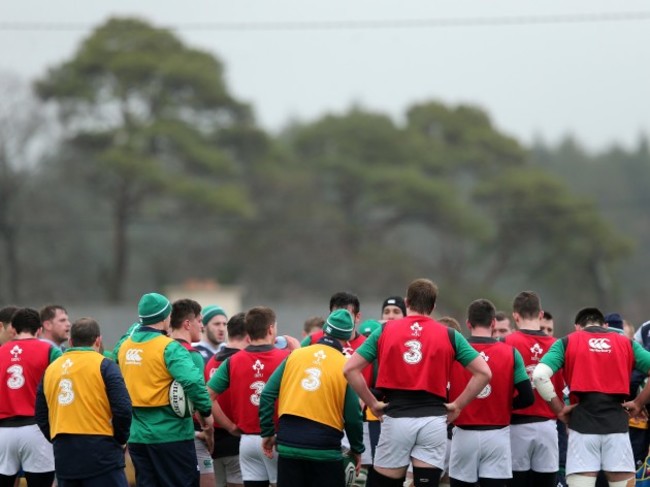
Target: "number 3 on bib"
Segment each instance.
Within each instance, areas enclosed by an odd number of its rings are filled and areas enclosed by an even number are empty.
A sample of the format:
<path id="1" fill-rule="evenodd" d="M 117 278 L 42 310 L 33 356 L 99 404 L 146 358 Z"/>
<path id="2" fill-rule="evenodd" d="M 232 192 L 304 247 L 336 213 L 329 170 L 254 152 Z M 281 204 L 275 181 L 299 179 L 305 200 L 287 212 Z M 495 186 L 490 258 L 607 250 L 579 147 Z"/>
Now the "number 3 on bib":
<path id="1" fill-rule="evenodd" d="M 321 370 L 317 368 L 309 368 L 304 371 L 309 376 L 301 381 L 301 385 L 305 390 L 310 391 L 315 391 L 320 387 L 321 383 L 320 378 Z"/>
<path id="2" fill-rule="evenodd" d="M 64 405 L 68 405 L 73 402 L 74 398 L 73 384 L 71 380 L 67 379 L 62 379 L 59 383 L 59 388 L 60 392 L 58 395 L 58 400 L 59 404 Z"/>
<path id="3" fill-rule="evenodd" d="M 265 381 L 255 381 L 248 387 L 255 392 L 250 395 L 250 400 L 253 405 L 258 407 L 260 403 L 260 396 L 263 389 L 265 385 Z"/>
<path id="4" fill-rule="evenodd" d="M 405 346 L 409 349 L 403 355 L 404 361 L 408 364 L 415 364 L 419 363 L 422 359 L 422 354 L 421 350 L 422 346 L 421 342 L 417 340 L 410 340 L 405 342 Z"/>
<path id="5" fill-rule="evenodd" d="M 12 365 L 7 369 L 7 373 L 11 376 L 7 381 L 7 386 L 11 389 L 18 389 L 22 387 L 25 383 L 25 379 L 23 373 L 23 367 L 19 365 Z"/>

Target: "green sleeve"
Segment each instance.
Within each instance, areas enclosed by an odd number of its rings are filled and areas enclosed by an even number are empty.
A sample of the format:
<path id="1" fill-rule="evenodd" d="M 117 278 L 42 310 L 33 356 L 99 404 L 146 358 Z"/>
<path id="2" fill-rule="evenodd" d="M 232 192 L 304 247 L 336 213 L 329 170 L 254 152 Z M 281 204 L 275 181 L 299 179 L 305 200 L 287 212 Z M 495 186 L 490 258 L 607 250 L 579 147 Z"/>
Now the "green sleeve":
<path id="1" fill-rule="evenodd" d="M 522 357 L 518 350 L 514 349 L 514 383 L 517 384 L 523 381 L 529 380 L 529 377 L 526 371 L 525 365 Z"/>
<path id="2" fill-rule="evenodd" d="M 198 351 L 192 351 L 191 350 L 190 355 L 195 366 L 196 367 L 201 371 L 205 368 L 205 361 L 204 361 L 202 356 L 201 355 Z"/>
<path id="3" fill-rule="evenodd" d="M 480 355 L 467 341 L 460 333 L 454 330 L 455 343 L 456 347 L 456 355 L 455 360 L 465 367 L 472 361 Z"/>
<path id="4" fill-rule="evenodd" d="M 564 338 L 559 340 L 555 341 L 546 354 L 544 354 L 539 363 L 542 363 L 550 367 L 554 374 L 564 366 L 565 355 Z"/>
<path id="5" fill-rule="evenodd" d="M 344 419 L 346 435 L 350 443 L 351 450 L 356 453 L 363 453 L 365 449 L 363 441 L 363 419 L 358 396 L 349 385 L 346 388 L 346 392 L 344 406 Z"/>
<path id="6" fill-rule="evenodd" d="M 165 363 L 168 370 L 171 375 L 183 388 L 187 396 L 193 403 L 195 408 L 205 417 L 211 414 L 212 404 L 205 383 L 202 369 L 196 367 L 189 351 L 177 342 L 175 341 L 169 343 L 165 349 L 164 356 Z"/>
<path id="7" fill-rule="evenodd" d="M 375 330 L 362 344 L 356 351 L 360 355 L 367 361 L 371 363 L 377 358 L 378 348 L 378 341 L 381 334 L 383 330 L 383 326 Z"/>
<path id="8" fill-rule="evenodd" d="M 223 393 L 229 386 L 229 369 L 230 357 L 222 363 L 209 380 L 207 386 L 216 393 L 219 394 Z"/>
<path id="9" fill-rule="evenodd" d="M 274 417 L 276 400 L 279 396 L 282 379 L 286 364 L 287 359 L 285 359 L 272 374 L 265 385 L 260 396 L 259 413 L 261 433 L 261 438 L 272 437 L 275 433 Z"/>
<path id="10" fill-rule="evenodd" d="M 305 347 L 311 345 L 311 335 L 307 335 L 300 343 L 301 347 Z"/>
<path id="11" fill-rule="evenodd" d="M 137 322 L 132 324 L 124 335 L 120 338 L 116 344 L 113 349 L 113 353 L 114 359 L 117 364 L 118 361 L 118 356 L 120 347 L 126 339 L 130 337 L 137 328 L 141 325 Z"/>
<path id="12" fill-rule="evenodd" d="M 62 355 L 64 353 L 59 348 L 52 346 L 50 350 L 49 361 L 49 363 L 51 363 Z"/>
<path id="13" fill-rule="evenodd" d="M 635 341 L 632 341 L 633 350 L 635 362 L 634 368 L 640 372 L 647 375 L 650 370 L 650 352 L 646 351 L 642 346 L 642 345 Z"/>

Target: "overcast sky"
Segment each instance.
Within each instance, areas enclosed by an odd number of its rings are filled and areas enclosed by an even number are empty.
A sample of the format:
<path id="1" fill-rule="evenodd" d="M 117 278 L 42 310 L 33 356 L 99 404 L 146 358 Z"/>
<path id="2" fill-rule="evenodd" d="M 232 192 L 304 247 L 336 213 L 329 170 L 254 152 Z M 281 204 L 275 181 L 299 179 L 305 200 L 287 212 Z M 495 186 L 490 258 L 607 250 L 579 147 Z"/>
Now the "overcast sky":
<path id="1" fill-rule="evenodd" d="M 485 108 L 499 128 L 528 144 L 536 136 L 553 144 L 569 132 L 590 149 L 600 150 L 616 142 L 632 148 L 642 133 L 650 136 L 650 8 L 646 1 L 560 0 L 535 1 L 387 0 L 258 1 L 98 0 L 79 1 L 7 0 L 0 3 L 0 69 L 33 79 L 44 74 L 47 68 L 72 57 L 80 41 L 111 15 L 136 15 L 160 26 L 176 26 L 182 39 L 193 46 L 209 50 L 225 62 L 228 84 L 237 97 L 252 104 L 262 126 L 275 132 L 292 119 L 311 120 L 325 113 L 341 113 L 353 104 L 390 114 L 398 121 L 410 104 L 435 98 L 449 104 L 470 103 Z M 418 20 L 454 19 L 456 26 L 443 26 L 435 22 L 422 26 L 349 28 L 347 22 Z M 291 23 L 288 28 L 259 30 L 218 28 L 218 24 L 252 23 Z M 499 19 L 517 17 L 528 21 L 510 25 L 472 25 L 471 19 Z M 636 19 L 617 21 L 594 21 L 594 16 L 637 12 Z M 293 28 L 295 23 L 332 22 L 337 28 Z M 529 19 L 562 16 L 563 22 L 531 23 Z M 208 23 L 212 28 L 196 27 Z"/>

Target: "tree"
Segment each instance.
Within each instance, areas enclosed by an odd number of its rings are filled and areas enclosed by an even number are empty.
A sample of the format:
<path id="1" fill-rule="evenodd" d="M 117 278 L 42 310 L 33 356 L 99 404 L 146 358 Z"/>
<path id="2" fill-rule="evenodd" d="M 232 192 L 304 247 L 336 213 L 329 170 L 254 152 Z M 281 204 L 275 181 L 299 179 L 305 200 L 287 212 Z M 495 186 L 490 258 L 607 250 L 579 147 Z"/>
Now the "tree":
<path id="1" fill-rule="evenodd" d="M 318 216 L 322 220 L 329 253 L 325 260 L 338 262 L 338 282 L 360 284 L 368 292 L 394 292 L 395 282 L 407 280 L 417 273 L 436 275 L 441 281 L 458 282 L 457 264 L 464 265 L 462 246 L 464 242 L 480 239 L 486 230 L 467 197 L 466 178 L 460 176 L 462 163 L 467 168 L 474 164 L 484 173 L 484 161 L 496 166 L 495 153 L 500 140 L 481 111 L 464 108 L 453 110 L 435 102 L 411 108 L 408 112 L 406 126 L 399 127 L 387 116 L 355 108 L 340 116 L 326 116 L 312 123 L 295 126 L 285 135 L 302 167 L 312 175 L 314 188 L 311 198 L 320 202 Z M 388 262 L 395 263 L 389 272 L 378 272 Z M 326 269 L 325 274 L 331 274 L 334 269 Z M 500 148 L 499 156 L 507 152 Z"/>
<path id="2" fill-rule="evenodd" d="M 328 266 L 313 272 L 332 285 L 363 289 L 367 293 L 394 292 L 395 282 L 406 282 L 415 275 L 431 275 L 443 288 L 445 309 L 458 315 L 464 312 L 468 295 L 481 295 L 499 299 L 500 291 L 516 282 L 524 286 L 536 285 L 563 290 L 555 296 L 604 300 L 612 293 L 612 269 L 629 251 L 629 241 L 618 238 L 591 201 L 574 196 L 557 176 L 532 166 L 527 152 L 517 141 L 496 129 L 485 112 L 472 106 L 450 107 L 434 101 L 408 107 L 405 123 L 402 127 L 386 116 L 356 108 L 342 115 L 323 117 L 311 123 L 294 126 L 284 136 L 312 187 L 309 205 L 318 202 L 309 224 L 323 229 L 321 246 L 309 245 Z M 589 281 L 564 289 L 565 282 L 575 283 L 578 276 L 587 276 Z M 574 265 L 570 271 L 564 263 L 568 258 Z"/>
<path id="3" fill-rule="evenodd" d="M 39 130 L 42 126 L 43 118 L 40 114 L 41 107 L 26 83 L 12 75 L 4 73 L 0 77 L 0 239 L 3 249 L 3 282 L 0 282 L 0 302 L 8 300 L 18 303 L 21 298 L 22 276 L 18 251 L 18 241 L 21 219 L 20 199 L 39 150 L 39 143 L 44 147 L 45 141 L 42 133 L 39 141 Z M 3 284 L 6 291 L 6 299 L 2 295 Z"/>
<path id="4" fill-rule="evenodd" d="M 164 200 L 193 202 L 215 214 L 249 216 L 254 210 L 239 180 L 235 162 L 216 142 L 219 132 L 237 126 L 253 125 L 253 119 L 249 107 L 237 101 L 227 92 L 221 62 L 211 54 L 185 46 L 174 34 L 136 19 L 115 18 L 96 29 L 82 44 L 72 59 L 50 70 L 35 86 L 42 99 L 57 102 L 66 131 L 66 143 L 75 155 L 69 158 L 74 173 L 97 189 L 110 206 L 113 232 L 112 258 L 106 272 L 107 292 L 110 301 L 121 300 L 128 268 L 129 248 L 128 229 L 138 215 L 166 207 Z"/>
<path id="5" fill-rule="evenodd" d="M 596 209 L 609 230 L 603 245 L 611 246 L 611 236 L 626 243 L 614 267 L 610 264 L 597 266 L 602 277 L 598 281 L 608 283 L 606 297 L 602 302 L 612 309 L 621 310 L 629 320 L 646 320 L 645 299 L 649 289 L 646 277 L 648 271 L 650 235 L 645 217 L 648 202 L 647 187 L 650 182 L 650 155 L 646 138 L 641 136 L 637 149 L 629 150 L 618 147 L 612 147 L 600 153 L 591 154 L 571 138 L 566 138 L 555 146 L 545 146 L 539 142 L 532 150 L 532 163 L 538 167 L 557 175 L 570 187 L 572 195 L 588 200 Z"/>
<path id="6" fill-rule="evenodd" d="M 475 197 L 495 223 L 493 236 L 486 250 L 495 257 L 484 278 L 485 285 L 489 284 L 513 269 L 524 269 L 530 280 L 544 280 L 564 290 L 565 295 L 576 299 L 593 300 L 603 306 L 609 306 L 613 292 L 612 277 L 613 266 L 631 251 L 630 239 L 621 238 L 599 214 L 595 203 L 586 198 L 572 194 L 565 183 L 552 174 L 535 168 L 528 167 L 506 171 L 496 178 L 477 187 Z"/>

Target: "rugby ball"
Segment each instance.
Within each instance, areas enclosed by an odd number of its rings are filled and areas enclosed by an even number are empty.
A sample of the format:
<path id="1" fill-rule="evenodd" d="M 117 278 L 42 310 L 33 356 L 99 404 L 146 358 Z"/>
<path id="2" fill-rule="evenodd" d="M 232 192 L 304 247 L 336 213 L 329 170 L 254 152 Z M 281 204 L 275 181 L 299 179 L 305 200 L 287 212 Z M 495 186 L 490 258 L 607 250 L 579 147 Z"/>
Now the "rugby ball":
<path id="1" fill-rule="evenodd" d="M 189 417 L 194 413 L 194 407 L 190 399 L 186 397 L 184 390 L 180 383 L 175 380 L 173 380 L 169 388 L 169 402 L 172 409 L 176 415 L 182 418 Z"/>
<path id="2" fill-rule="evenodd" d="M 345 478 L 345 487 L 353 487 L 355 483 L 356 477 L 356 464 L 354 458 L 348 454 L 344 454 L 343 457 L 344 472 Z"/>

